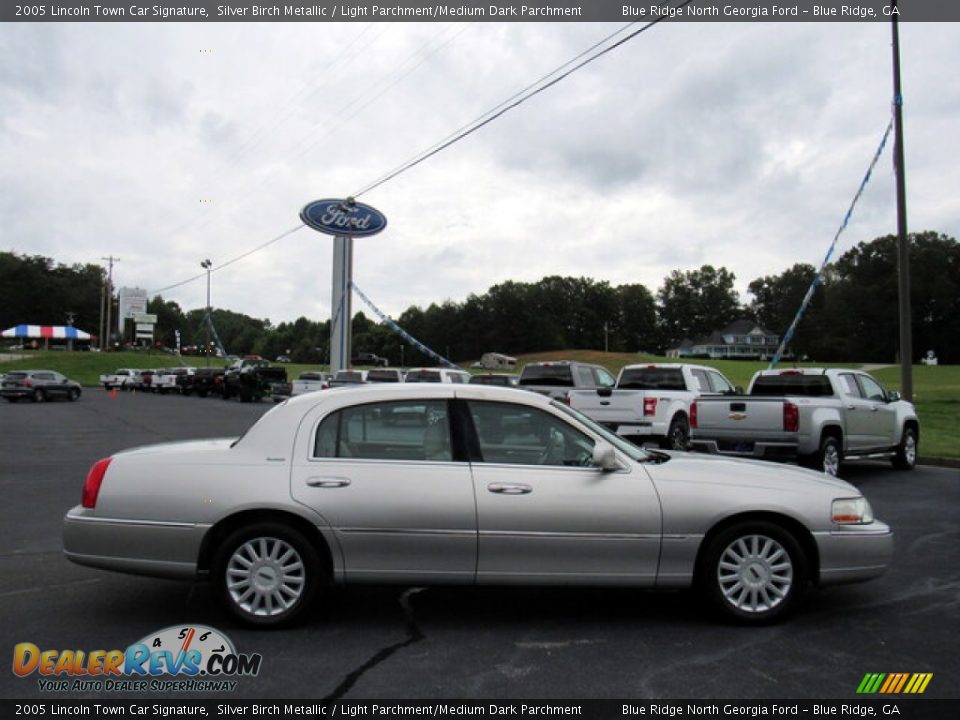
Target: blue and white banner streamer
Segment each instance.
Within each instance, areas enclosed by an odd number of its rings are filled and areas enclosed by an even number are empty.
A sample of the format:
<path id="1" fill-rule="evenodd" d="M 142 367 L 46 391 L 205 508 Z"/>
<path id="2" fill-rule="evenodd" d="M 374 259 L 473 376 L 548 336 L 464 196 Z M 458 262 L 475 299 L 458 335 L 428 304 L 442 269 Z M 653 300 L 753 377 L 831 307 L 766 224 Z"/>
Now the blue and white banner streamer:
<path id="1" fill-rule="evenodd" d="M 770 369 L 775 368 L 779 362 L 794 334 L 796 328 L 805 314 L 820 283 L 822 275 L 836 248 L 839 237 L 847 227 L 855 207 L 871 177 L 873 171 L 882 153 L 894 124 L 892 117 L 867 171 L 819 268 L 812 281 L 796 315 L 786 332 L 770 364 Z"/>
<path id="2" fill-rule="evenodd" d="M 397 334 L 418 350 L 449 367 L 458 369 L 457 365 L 426 346 L 412 336 L 378 308 L 351 279 L 350 284 L 351 287 L 377 316 L 378 318 Z"/>

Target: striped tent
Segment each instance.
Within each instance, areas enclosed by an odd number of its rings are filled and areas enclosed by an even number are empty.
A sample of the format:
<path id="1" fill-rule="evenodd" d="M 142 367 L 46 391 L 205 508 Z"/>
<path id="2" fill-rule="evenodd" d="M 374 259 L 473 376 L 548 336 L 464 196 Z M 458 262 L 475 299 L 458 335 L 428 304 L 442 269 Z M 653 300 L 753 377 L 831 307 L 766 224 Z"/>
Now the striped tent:
<path id="1" fill-rule="evenodd" d="M 45 326 L 21 324 L 3 331 L 1 337 L 8 338 L 64 339 L 69 340 L 91 340 L 90 334 L 71 326 Z"/>

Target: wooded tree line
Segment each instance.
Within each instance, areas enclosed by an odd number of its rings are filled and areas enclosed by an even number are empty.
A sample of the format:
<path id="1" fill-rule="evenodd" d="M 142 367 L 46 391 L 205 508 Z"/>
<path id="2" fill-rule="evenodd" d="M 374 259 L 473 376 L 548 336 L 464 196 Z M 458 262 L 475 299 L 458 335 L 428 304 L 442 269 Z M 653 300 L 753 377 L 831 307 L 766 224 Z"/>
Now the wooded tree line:
<path id="1" fill-rule="evenodd" d="M 589 278 L 551 276 L 532 283 L 506 281 L 458 302 L 448 300 L 425 307 L 411 306 L 395 320 L 419 341 L 458 362 L 471 361 L 490 351 L 512 354 L 563 349 L 590 349 L 661 354 L 686 338 L 697 340 L 739 318 L 751 318 L 780 336 L 791 322 L 815 274 L 814 266 L 798 263 L 779 274 L 758 278 L 749 283 L 749 301 L 742 304 L 734 288 L 736 276 L 726 268 L 706 265 L 692 271 L 672 271 L 655 294 L 641 284 L 612 285 Z M 793 353 L 820 361 L 896 361 L 898 338 L 896 237 L 886 236 L 854 246 L 826 269 L 813 301 L 792 342 Z M 20 323 L 65 325 L 70 311 L 77 327 L 94 332 L 98 326 L 103 270 L 99 265 L 59 265 L 49 258 L 0 253 L 0 328 Z M 914 361 L 932 348 L 943 362 L 960 362 L 960 245 L 954 238 L 933 232 L 910 234 Z M 277 324 L 220 308 L 213 310 L 213 321 L 227 350 L 237 354 L 257 353 L 269 358 L 288 353 L 297 362 L 326 362 L 329 350 L 329 323 L 302 318 Z M 433 364 L 385 326 L 359 313 L 353 319 L 354 352 L 374 352 L 397 364 Z M 203 308 L 185 311 L 175 302 L 158 296 L 151 299 L 147 311 L 158 315 L 157 340 L 172 348 L 178 329 L 184 346 L 204 343 Z"/>

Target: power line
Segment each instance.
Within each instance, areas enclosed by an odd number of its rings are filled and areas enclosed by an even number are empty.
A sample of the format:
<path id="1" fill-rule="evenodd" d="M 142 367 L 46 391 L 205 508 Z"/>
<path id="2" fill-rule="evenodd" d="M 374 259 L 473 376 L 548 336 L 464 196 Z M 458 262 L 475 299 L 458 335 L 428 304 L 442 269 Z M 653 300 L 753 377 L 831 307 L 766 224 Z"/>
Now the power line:
<path id="1" fill-rule="evenodd" d="M 546 79 L 557 73 L 559 69 L 551 72 L 519 93 L 479 118 L 451 137 L 427 150 L 423 151 L 376 181 L 353 193 L 353 197 L 358 197 L 382 185 L 423 162 L 489 124 L 506 113 L 564 80 L 574 73 L 603 56 L 633 39 L 660 22 L 670 18 L 666 15 L 662 15 L 640 28 L 584 60 L 558 76 L 536 87 Z M 609 36 L 578 56 L 578 58 L 620 33 L 632 23 Z M 676 8 L 680 10 L 695 0 L 686 0 Z M 575 61 L 569 61 L 559 68 L 565 67 Z"/>
<path id="2" fill-rule="evenodd" d="M 584 67 L 638 36 L 658 23 L 670 18 L 666 15 L 662 15 L 571 67 L 569 66 L 637 23 L 629 23 L 599 41 L 520 91 L 447 137 L 353 194 L 357 197 L 379 187 L 423 162 L 489 124 L 506 113 L 559 83 Z M 225 268 L 273 244 L 305 226 L 301 224 L 260 245 L 211 269 L 211 273 Z M 155 294 L 179 287 L 204 277 L 206 273 L 202 273 L 152 292 Z M 677 6 L 678 10 L 690 4 L 695 0 L 686 0 Z M 568 67 L 567 71 L 557 75 L 560 70 Z"/>

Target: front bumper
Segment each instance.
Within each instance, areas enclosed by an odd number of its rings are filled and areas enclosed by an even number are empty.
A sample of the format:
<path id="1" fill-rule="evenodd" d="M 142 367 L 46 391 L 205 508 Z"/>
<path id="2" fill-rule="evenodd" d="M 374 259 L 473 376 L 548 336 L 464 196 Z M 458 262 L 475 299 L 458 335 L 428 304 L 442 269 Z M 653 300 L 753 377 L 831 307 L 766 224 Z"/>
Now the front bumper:
<path id="1" fill-rule="evenodd" d="M 874 578 L 884 573 L 890 565 L 893 553 L 893 532 L 886 524 L 876 521 L 868 525 L 858 526 L 839 526 L 834 530 L 813 533 L 817 544 L 820 561 L 819 584 L 824 585 L 858 582 Z"/>

